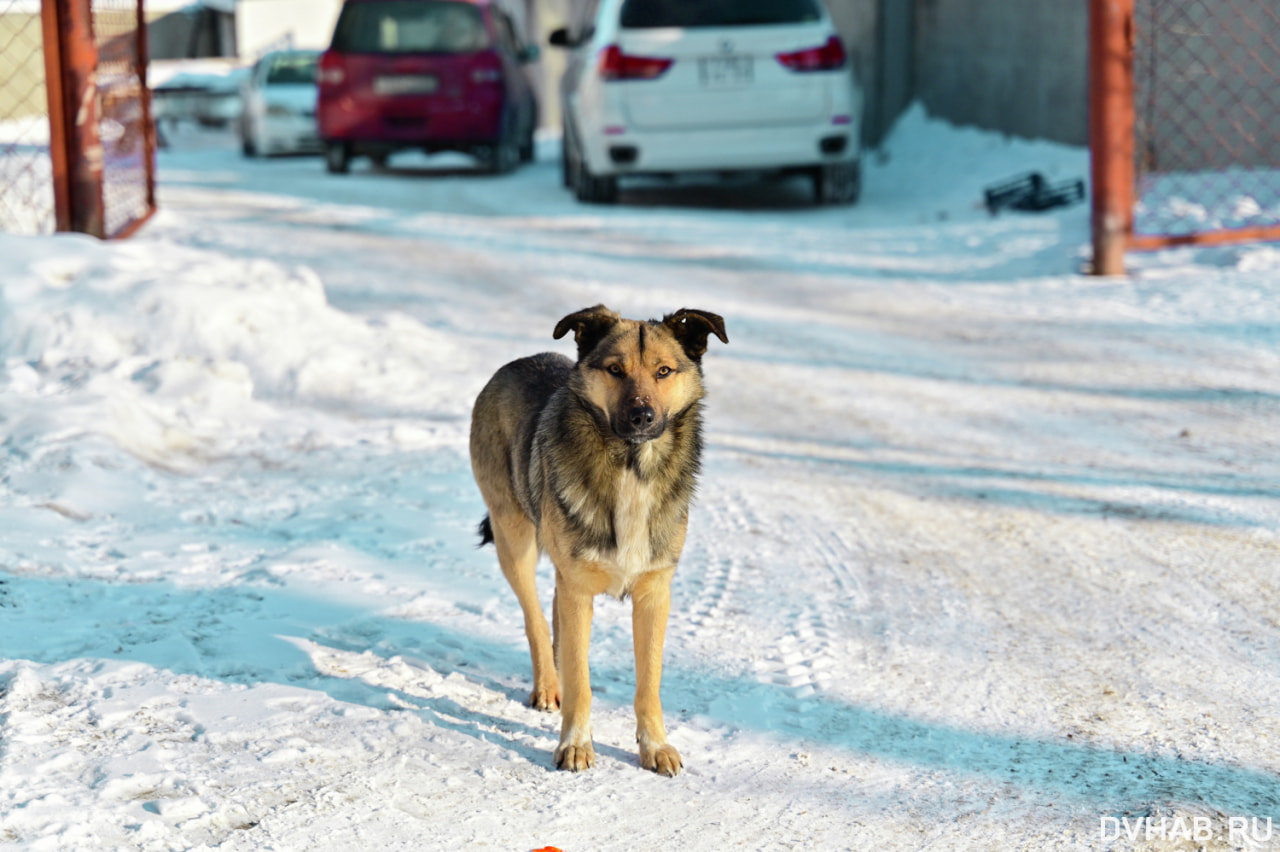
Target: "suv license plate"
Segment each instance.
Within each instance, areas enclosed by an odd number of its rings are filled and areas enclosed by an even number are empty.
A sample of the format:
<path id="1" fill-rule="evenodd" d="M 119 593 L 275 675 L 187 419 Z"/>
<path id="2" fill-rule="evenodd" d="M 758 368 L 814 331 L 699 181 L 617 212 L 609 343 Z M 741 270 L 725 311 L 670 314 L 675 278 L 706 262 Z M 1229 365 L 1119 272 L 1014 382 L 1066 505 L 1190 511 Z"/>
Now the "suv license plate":
<path id="1" fill-rule="evenodd" d="M 438 78 L 432 75 L 398 75 L 394 76 L 380 76 L 375 78 L 373 82 L 373 90 L 375 94 L 384 96 L 391 95 L 420 94 L 431 94 L 436 92 L 438 88 Z"/>
<path id="2" fill-rule="evenodd" d="M 732 88 L 750 86 L 753 82 L 753 57 L 748 56 L 717 56 L 700 58 L 698 62 L 700 83 L 707 88 Z"/>

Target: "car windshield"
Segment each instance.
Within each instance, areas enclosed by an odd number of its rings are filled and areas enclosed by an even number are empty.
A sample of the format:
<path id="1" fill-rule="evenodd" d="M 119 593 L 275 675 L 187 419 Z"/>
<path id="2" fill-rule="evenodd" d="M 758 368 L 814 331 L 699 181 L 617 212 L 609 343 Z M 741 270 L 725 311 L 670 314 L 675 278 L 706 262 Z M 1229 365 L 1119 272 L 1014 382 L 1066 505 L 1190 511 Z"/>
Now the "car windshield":
<path id="1" fill-rule="evenodd" d="M 688 0 L 626 0 L 621 11 L 621 27 L 632 29 L 642 29 L 668 27 L 688 28 L 808 23 L 820 20 L 821 16 L 816 0 L 710 0 L 706 2 L 692 2 Z"/>
<path id="2" fill-rule="evenodd" d="M 267 72 L 266 84 L 310 84 L 315 82 L 318 58 L 314 55 L 286 55 L 273 57 Z"/>
<path id="3" fill-rule="evenodd" d="M 336 26 L 332 46 L 335 51 L 351 53 L 403 53 L 407 52 L 458 53 L 470 52 L 487 48 L 489 40 L 479 9 L 469 2 L 423 2 L 419 0 L 376 0 L 376 2 L 345 3 Z"/>

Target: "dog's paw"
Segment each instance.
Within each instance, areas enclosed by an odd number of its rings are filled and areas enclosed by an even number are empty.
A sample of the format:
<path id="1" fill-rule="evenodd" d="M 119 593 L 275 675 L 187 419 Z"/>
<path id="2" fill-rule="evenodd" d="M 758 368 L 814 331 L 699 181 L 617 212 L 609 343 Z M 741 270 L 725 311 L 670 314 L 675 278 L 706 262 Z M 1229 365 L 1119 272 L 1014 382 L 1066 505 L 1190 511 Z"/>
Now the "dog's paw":
<path id="1" fill-rule="evenodd" d="M 589 742 L 585 744 L 562 744 L 555 751 L 554 758 L 557 768 L 572 771 L 582 771 L 593 767 L 595 763 L 594 747 Z"/>
<path id="2" fill-rule="evenodd" d="M 560 689 L 556 688 L 544 689 L 536 688 L 531 692 L 528 705 L 535 709 L 547 712 L 555 712 L 560 708 L 561 702 Z"/>
<path id="3" fill-rule="evenodd" d="M 683 767 L 682 759 L 678 751 L 672 745 L 664 744 L 655 748 L 641 748 L 641 764 L 643 768 L 651 770 L 663 776 L 673 777 L 680 773 Z"/>

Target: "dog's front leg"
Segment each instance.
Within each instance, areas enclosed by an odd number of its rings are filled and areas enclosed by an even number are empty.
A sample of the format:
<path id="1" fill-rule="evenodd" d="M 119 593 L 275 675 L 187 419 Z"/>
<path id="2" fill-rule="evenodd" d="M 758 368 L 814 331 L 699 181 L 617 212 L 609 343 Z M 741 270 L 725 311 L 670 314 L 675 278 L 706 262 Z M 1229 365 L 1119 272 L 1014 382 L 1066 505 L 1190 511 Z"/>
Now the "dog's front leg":
<path id="1" fill-rule="evenodd" d="M 642 576 L 632 590 L 633 606 L 633 631 L 636 665 L 636 682 L 635 707 L 641 766 L 666 776 L 674 776 L 682 770 L 682 760 L 677 750 L 667 742 L 660 697 L 665 632 L 670 608 L 670 583 L 675 568 L 650 572 Z"/>
<path id="2" fill-rule="evenodd" d="M 579 771 L 593 767 L 595 762 L 590 719 L 591 694 L 588 658 L 594 599 L 594 591 L 573 585 L 558 569 L 554 617 L 557 632 L 555 642 L 562 692 L 562 725 L 560 743 L 553 754 L 557 768 Z"/>

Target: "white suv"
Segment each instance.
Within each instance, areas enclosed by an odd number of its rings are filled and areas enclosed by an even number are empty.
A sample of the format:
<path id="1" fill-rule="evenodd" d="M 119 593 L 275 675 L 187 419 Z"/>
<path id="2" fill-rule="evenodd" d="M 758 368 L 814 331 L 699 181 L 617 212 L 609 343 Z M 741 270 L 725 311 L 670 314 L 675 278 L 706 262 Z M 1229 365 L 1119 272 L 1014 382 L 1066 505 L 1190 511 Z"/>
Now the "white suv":
<path id="1" fill-rule="evenodd" d="M 860 193 L 860 122 L 862 103 L 847 52 L 821 0 L 586 0 L 568 26 L 551 33 L 550 44 L 571 50 L 561 87 L 564 139 L 563 180 L 583 202 L 615 202 L 620 176 L 688 172 L 773 171 L 811 174 L 818 203 L 853 203 Z"/>

